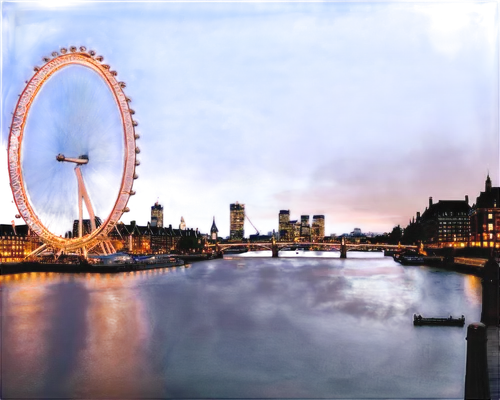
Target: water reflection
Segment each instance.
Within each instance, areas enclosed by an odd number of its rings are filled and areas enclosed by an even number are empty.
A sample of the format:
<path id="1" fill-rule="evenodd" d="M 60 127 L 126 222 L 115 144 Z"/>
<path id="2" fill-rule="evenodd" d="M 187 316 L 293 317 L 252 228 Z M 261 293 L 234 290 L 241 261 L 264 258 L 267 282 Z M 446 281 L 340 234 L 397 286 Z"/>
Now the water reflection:
<path id="1" fill-rule="evenodd" d="M 87 277 L 85 288 L 88 294 L 88 304 L 83 314 L 88 331 L 85 337 L 85 344 L 79 356 L 78 375 L 73 386 L 74 394 L 80 397 L 87 397 L 91 394 L 99 394 L 114 397 L 137 397 L 148 395 L 148 389 L 154 393 L 157 389 L 149 379 L 152 375 L 143 359 L 145 355 L 141 350 L 141 345 L 149 340 L 149 329 L 146 310 L 140 296 L 136 295 L 133 282 L 128 274 L 121 275 L 96 275 Z M 92 382 L 92 391 L 90 392 L 86 382 Z M 142 278 L 143 274 L 135 273 Z"/>
<path id="2" fill-rule="evenodd" d="M 461 397 L 463 393 L 465 346 L 465 328 L 416 328 L 411 324 L 414 311 L 432 315 L 464 314 L 468 322 L 477 321 L 480 314 L 481 288 L 479 278 L 425 267 L 404 267 L 387 258 L 363 259 L 294 258 L 272 259 L 246 257 L 195 263 L 190 269 L 176 268 L 103 275 L 93 274 L 26 274 L 0 277 L 4 317 L 2 336 L 3 397 L 32 398 L 74 397 L 85 398 L 229 398 L 240 397 L 269 398 L 281 397 L 354 398 L 423 398 Z"/>
<path id="3" fill-rule="evenodd" d="M 464 290 L 465 288 L 465 294 L 469 302 L 473 304 L 481 306 L 482 302 L 482 295 L 481 278 L 473 275 L 466 275 L 464 283 L 465 283 Z"/>
<path id="4" fill-rule="evenodd" d="M 0 313 L 2 330 L 1 335 L 1 347 L 2 361 L 1 366 L 2 388 L 3 395 L 14 387 L 17 398 L 29 398 L 34 389 L 40 389 L 42 384 L 40 378 L 47 371 L 48 344 L 50 340 L 47 334 L 50 327 L 50 323 L 45 312 L 46 299 L 49 294 L 43 287 L 50 283 L 53 277 L 46 274 L 35 273 L 29 274 L 5 275 L 0 277 L 0 283 L 2 287 L 2 292 Z"/>

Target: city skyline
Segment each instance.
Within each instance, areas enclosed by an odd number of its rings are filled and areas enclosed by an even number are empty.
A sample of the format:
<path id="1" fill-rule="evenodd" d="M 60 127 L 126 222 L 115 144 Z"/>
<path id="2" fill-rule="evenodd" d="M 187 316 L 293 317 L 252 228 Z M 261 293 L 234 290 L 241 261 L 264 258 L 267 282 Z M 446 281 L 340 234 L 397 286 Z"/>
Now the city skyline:
<path id="1" fill-rule="evenodd" d="M 346 3 L 146 3 L 72 3 L 51 7 L 38 3 L 2 3 L 2 120 L 0 185 L 3 196 L 0 202 L 0 222 L 9 223 L 17 213 L 9 188 L 6 154 L 8 128 L 17 97 L 43 57 L 62 47 L 84 45 L 102 54 L 127 85 L 141 133 L 139 178 L 134 187 L 138 194 L 129 201 L 130 212 L 121 221 L 147 224 L 155 200 L 162 205 L 165 224 L 175 224 L 184 216 L 187 226 L 208 233 L 214 217 L 221 236 L 229 236 L 229 203 L 245 203 L 245 212 L 261 233 L 277 229 L 279 209 L 290 209 L 294 216 L 325 214 L 325 234 L 350 232 L 356 226 L 367 232 L 390 232 L 395 225 L 405 226 L 417 211 L 423 211 L 429 197 L 439 200 L 460 200 L 467 194 L 473 204 L 480 193 L 487 171 L 498 186 L 498 74 L 497 3 L 425 3 L 386 2 L 374 4 Z M 247 223 L 245 236 L 254 233 Z"/>

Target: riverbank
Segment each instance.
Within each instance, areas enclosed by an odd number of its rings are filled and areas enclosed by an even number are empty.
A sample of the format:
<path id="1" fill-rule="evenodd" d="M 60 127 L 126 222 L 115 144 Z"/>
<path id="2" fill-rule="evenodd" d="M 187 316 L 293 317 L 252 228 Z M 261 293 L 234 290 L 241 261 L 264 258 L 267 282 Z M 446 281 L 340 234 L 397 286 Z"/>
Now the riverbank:
<path id="1" fill-rule="evenodd" d="M 17 263 L 5 263 L 0 266 L 0 275 L 16 274 L 30 272 L 47 272 L 70 273 L 74 274 L 83 273 L 88 273 L 105 274 L 123 272 L 139 271 L 151 269 L 168 268 L 176 268 L 184 266 L 181 263 L 177 264 L 162 262 L 152 264 L 146 263 L 116 264 L 111 264 L 107 265 L 103 264 L 74 264 L 52 263 L 26 262 L 21 262 Z M 171 256 L 183 261 L 186 266 L 194 262 L 209 260 L 213 258 L 211 254 L 183 254 Z"/>
<path id="2" fill-rule="evenodd" d="M 424 265 L 428 267 L 432 267 L 446 270 L 448 271 L 459 272 L 463 274 L 473 275 L 481 278 L 483 273 L 483 267 L 478 265 L 471 265 L 459 263 L 441 258 L 442 257 L 426 257 L 424 260 Z"/>

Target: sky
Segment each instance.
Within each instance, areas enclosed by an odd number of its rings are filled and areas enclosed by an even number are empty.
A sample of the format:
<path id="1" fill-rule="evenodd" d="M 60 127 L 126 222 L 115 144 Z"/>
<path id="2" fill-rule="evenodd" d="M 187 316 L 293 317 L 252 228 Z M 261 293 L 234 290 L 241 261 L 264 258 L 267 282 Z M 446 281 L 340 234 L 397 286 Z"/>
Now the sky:
<path id="1" fill-rule="evenodd" d="M 221 237 L 229 236 L 229 205 L 237 201 L 245 205 L 247 216 L 262 234 L 278 228 L 279 210 L 290 210 L 291 220 L 305 215 L 325 214 L 325 234 L 340 234 L 358 227 L 364 232 L 389 232 L 398 224 L 404 227 L 417 211 L 423 212 L 431 195 L 434 200 L 462 200 L 468 194 L 471 206 L 482 189 L 488 171 L 495 186 L 499 186 L 499 99 L 498 5 L 496 1 L 420 2 L 122 2 L 3 2 L 2 7 L 2 113 L 0 167 L 0 223 L 11 223 L 17 213 L 10 190 L 6 154 L 10 122 L 18 97 L 33 74 L 33 67 L 43 65 L 42 58 L 63 47 L 84 46 L 101 54 L 127 85 L 125 92 L 132 100 L 141 151 L 134 196 L 128 201 L 130 210 L 121 220 L 145 225 L 150 219 L 150 208 L 157 200 L 164 208 L 164 225 L 177 227 L 184 216 L 187 226 L 208 234 L 214 217 Z M 31 126 L 47 126 L 47 131 L 37 139 L 44 144 L 53 127 L 66 118 L 64 106 L 46 113 L 30 114 Z M 33 146 L 29 165 L 42 176 L 44 147 Z M 101 108 L 81 96 L 81 110 L 93 116 Z M 54 76 L 54 83 L 39 94 L 37 101 L 50 98 L 60 85 Z M 45 192 L 55 191 L 47 172 Z M 245 222 L 245 237 L 256 232 Z M 67 192 L 73 183 L 69 182 L 59 190 Z M 105 146 L 116 146 L 112 139 Z"/>

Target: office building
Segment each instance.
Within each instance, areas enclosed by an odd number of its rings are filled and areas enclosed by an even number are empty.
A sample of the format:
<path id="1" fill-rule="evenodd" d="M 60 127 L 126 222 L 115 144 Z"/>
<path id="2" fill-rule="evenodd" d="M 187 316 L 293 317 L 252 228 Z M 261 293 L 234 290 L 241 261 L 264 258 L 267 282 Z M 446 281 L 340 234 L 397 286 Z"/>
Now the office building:
<path id="1" fill-rule="evenodd" d="M 244 235 L 245 204 L 240 204 L 236 201 L 234 204 L 230 204 L 230 239 L 235 240 L 239 240 L 243 239 Z"/>
<path id="2" fill-rule="evenodd" d="M 481 192 L 472 208 L 470 219 L 470 245 L 477 247 L 492 247 L 496 248 L 500 247 L 500 187 L 492 187 L 492 183 L 488 173 L 485 183 L 485 191 Z"/>
<path id="3" fill-rule="evenodd" d="M 151 208 L 151 226 L 154 227 L 159 227 L 159 228 L 163 227 L 163 208 L 157 201 Z"/>
<path id="4" fill-rule="evenodd" d="M 309 219 L 310 219 L 309 215 L 301 215 L 300 232 L 300 240 L 303 241 L 310 241 L 311 237 L 311 228 L 309 223 Z"/>
<path id="5" fill-rule="evenodd" d="M 280 210 L 279 215 L 279 224 L 278 231 L 280 240 L 286 241 L 291 240 L 290 219 L 290 211 L 288 210 Z"/>
<path id="6" fill-rule="evenodd" d="M 316 242 L 318 241 L 322 241 L 324 239 L 325 235 L 325 216 L 323 215 L 313 215 L 312 225 L 311 232 L 311 239 Z"/>

